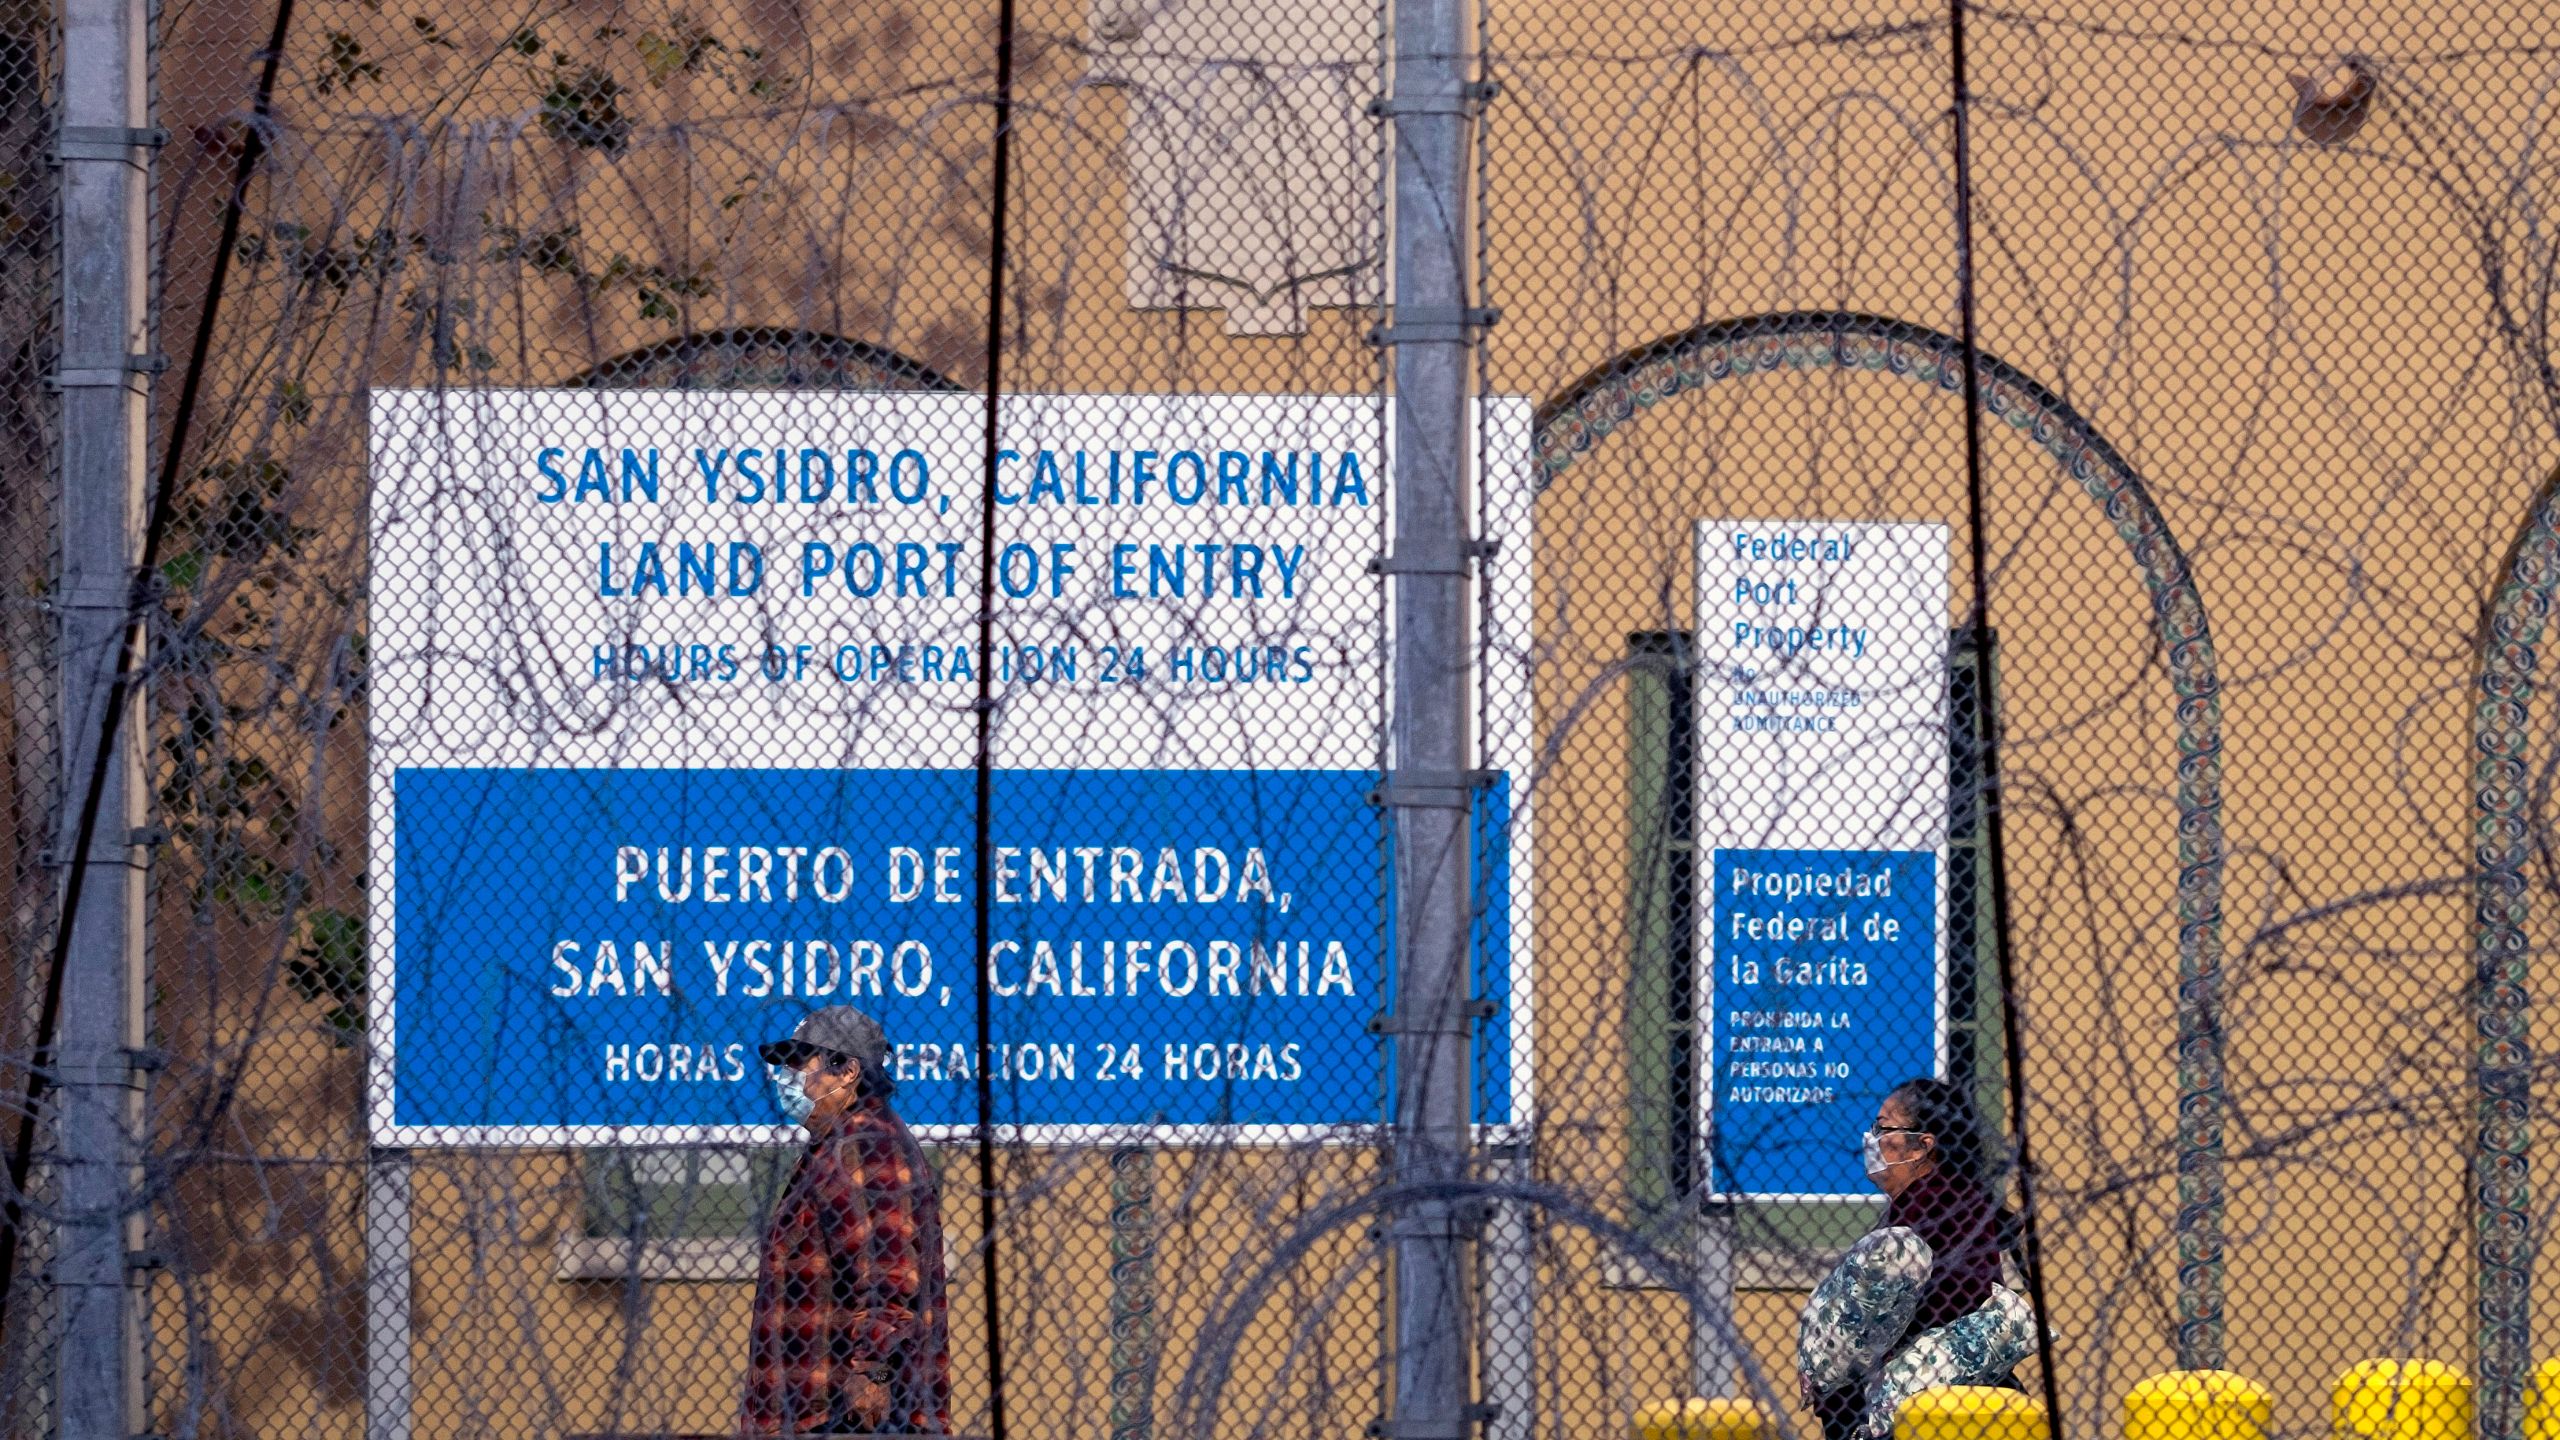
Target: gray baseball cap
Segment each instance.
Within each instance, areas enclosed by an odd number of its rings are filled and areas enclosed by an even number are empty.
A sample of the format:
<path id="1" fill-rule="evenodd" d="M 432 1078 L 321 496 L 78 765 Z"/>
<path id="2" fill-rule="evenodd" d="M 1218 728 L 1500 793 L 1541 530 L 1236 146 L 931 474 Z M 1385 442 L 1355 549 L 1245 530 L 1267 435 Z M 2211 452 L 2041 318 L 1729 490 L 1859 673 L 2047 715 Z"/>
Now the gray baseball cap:
<path id="1" fill-rule="evenodd" d="M 888 1046 L 882 1026 L 872 1017 L 852 1006 L 832 1006 L 813 1011 L 801 1020 L 789 1039 L 764 1043 L 758 1053 L 767 1064 L 794 1067 L 821 1053 L 858 1061 L 876 1068 L 885 1064 Z"/>

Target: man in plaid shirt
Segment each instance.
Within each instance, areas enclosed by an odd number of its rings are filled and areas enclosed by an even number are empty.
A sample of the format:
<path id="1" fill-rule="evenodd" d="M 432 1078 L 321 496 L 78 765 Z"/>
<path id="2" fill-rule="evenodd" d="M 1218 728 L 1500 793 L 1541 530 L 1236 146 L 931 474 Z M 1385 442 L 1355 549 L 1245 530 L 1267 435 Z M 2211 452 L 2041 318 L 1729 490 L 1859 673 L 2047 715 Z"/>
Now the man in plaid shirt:
<path id="1" fill-rule="evenodd" d="M 792 1073 L 783 1098 L 805 1102 L 809 1139 L 770 1221 L 761 1256 L 740 1430 L 746 1436 L 840 1435 L 850 1433 L 948 1434 L 950 1390 L 944 1264 L 935 1178 L 917 1141 L 888 1106 L 887 1044 L 878 1022 L 850 1006 L 812 1012 L 789 1039 L 760 1047 L 767 1064 Z"/>

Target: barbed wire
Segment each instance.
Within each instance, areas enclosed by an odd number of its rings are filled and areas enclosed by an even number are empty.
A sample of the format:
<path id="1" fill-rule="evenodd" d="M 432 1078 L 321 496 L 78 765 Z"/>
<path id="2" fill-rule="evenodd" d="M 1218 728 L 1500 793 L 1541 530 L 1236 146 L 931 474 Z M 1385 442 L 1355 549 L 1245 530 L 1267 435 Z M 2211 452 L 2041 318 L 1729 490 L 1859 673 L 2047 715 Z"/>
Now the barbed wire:
<path id="1" fill-rule="evenodd" d="M 907 13 L 906 59 L 874 65 L 867 16 L 787 57 L 745 14 L 541 11 L 512 20 L 427 14 L 321 5 L 291 43 L 172 525 L 149 661 L 160 824 L 152 1023 L 173 1064 L 154 1084 L 141 1208 L 171 1264 L 151 1290 L 156 1417 L 171 1437 L 350 1429 L 364 1410 L 367 928 L 383 921 L 363 849 L 371 649 L 365 405 L 372 389 L 411 384 L 468 396 L 652 369 L 686 335 L 752 335 L 698 374 L 805 388 L 795 355 L 966 385 L 979 374 L 989 70 L 971 14 Z M 2554 449 L 2549 45 L 2412 37 L 2362 50 L 2382 84 L 2352 137 L 2309 140 L 2279 69 L 2336 58 L 2228 23 L 2135 27 L 2059 12 L 1980 8 L 1983 347 L 2067 403 L 2146 480 L 2215 624 L 2227 734 L 2223 1032 L 2232 1364 L 2278 1390 L 2280 1429 L 2310 1431 L 2338 1369 L 2373 1354 L 2472 1356 L 2464 1163 L 2473 1125 L 2469 710 L 2488 594 Z M 1537 1413 L 1509 1436 L 1586 1434 L 1689 1384 L 1688 1324 L 1734 1326 L 1748 1386 L 1790 1427 L 1791 1297 L 1746 1289 L 1725 1322 L 1683 1239 L 1632 1196 L 1627 1042 L 1636 947 L 1626 857 L 1674 839 L 1629 821 L 1630 634 L 1699 624 L 1686 527 L 1704 517 L 1792 514 L 1873 521 L 1943 515 L 1955 404 L 1943 391 L 1833 362 L 1630 396 L 1572 473 L 1529 504 L 1486 501 L 1505 542 L 1536 550 L 1529 639 L 1490 654 L 1535 699 L 1517 823 L 1533 839 L 1540 1046 L 1529 1181 L 1485 1177 L 1443 1194 L 1527 1213 L 1538 1259 Z M 1786 24 L 1749 43 L 1567 44 L 1496 13 L 1482 166 L 1501 320 L 1482 340 L 1488 387 L 1547 406 L 1588 375 L 1715 321 L 1846 308 L 1950 332 L 1944 23 Z M 2002 958 L 2018 1010 L 2066 1431 L 2107 1428 L 2132 1382 L 2171 1363 L 2177 1321 L 2175 676 L 2124 544 L 2030 436 L 1993 424 L 1986 454 L 2016 923 Z M 1024 1427 L 1310 1435 L 1373 1419 L 1392 1359 L 1375 1222 L 1399 1206 L 1369 1131 L 1353 1127 L 1286 1146 L 1006 1145 L 998 1199 Z M 1011 362 L 1019 390 L 1377 393 L 1362 304 L 1304 308 L 1302 335 L 1226 337 L 1202 281 L 1166 312 L 1128 304 L 1132 116 L 1198 130 L 1191 165 L 1254 168 L 1269 132 L 1212 127 L 1227 82 L 1268 100 L 1328 86 L 1345 112 L 1289 110 L 1300 144 L 1370 152 L 1372 58 L 1218 60 L 1210 36 L 1115 46 L 1035 23 L 1027 37 Z M 419 1423 L 423 1429 L 723 1430 L 742 1344 L 726 1301 L 638 1276 L 659 1236 L 644 1205 L 610 1217 L 576 1152 L 418 1151 Z M 9 486 L 13 1066 L 33 1062 L 31 959 L 50 936 L 45 519 Z M 191 314 L 248 96 L 207 81 L 168 100 L 163 313 Z M 2552 717 L 2532 718 L 2528 954 L 2539 954 L 2560 875 L 2547 859 Z M 231 73 L 247 20 L 199 6 L 166 17 L 163 64 Z M 40 1429 L 40 1321 L 23 1282 L 7 1325 L 7 1415 Z M 42 473 L 41 358 L 8 371 L 20 474 Z M 1826 1261 L 1839 1245 L 1791 1232 L 1750 1245 L 1768 1271 Z M 2192 113 L 2136 91 L 2155 66 L 2202 65 Z M 971 1177 L 945 1170 L 956 1277 L 969 1277 Z M 1078 73 L 1103 57 L 1190 70 L 1163 91 Z M 2314 1283 L 2353 1298 L 2316 1331 L 2284 1318 Z M 562 1278 L 564 1240 L 626 1240 L 620 1259 Z M 10 312 L 10 354 L 42 357 L 45 320 Z M 1269 207 L 1338 205 L 1290 177 Z"/>

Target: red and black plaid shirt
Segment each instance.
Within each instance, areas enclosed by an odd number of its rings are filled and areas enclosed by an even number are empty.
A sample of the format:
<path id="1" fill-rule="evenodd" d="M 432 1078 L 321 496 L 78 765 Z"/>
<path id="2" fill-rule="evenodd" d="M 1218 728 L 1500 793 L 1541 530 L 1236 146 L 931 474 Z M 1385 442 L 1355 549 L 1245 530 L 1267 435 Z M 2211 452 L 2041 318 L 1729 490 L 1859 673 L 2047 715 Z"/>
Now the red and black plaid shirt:
<path id="1" fill-rule="evenodd" d="M 950 1388 L 943 1253 L 935 1177 L 908 1129 L 878 1096 L 866 1095 L 835 1116 L 813 1116 L 813 1134 L 784 1191 L 763 1242 L 740 1430 L 750 1436 L 862 1432 L 948 1433 Z"/>

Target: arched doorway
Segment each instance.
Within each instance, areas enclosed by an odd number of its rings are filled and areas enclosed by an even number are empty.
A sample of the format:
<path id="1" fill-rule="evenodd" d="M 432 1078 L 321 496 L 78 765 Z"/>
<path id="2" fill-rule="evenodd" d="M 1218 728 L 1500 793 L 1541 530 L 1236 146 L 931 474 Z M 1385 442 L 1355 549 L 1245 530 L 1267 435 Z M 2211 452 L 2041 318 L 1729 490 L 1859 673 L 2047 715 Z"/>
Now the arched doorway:
<path id="1" fill-rule="evenodd" d="M 2036 443 L 2070 484 L 2097 505 L 2148 595 L 2150 644 L 2174 694 L 2177 974 L 2175 993 L 2177 1360 L 2182 1369 L 2218 1368 L 2223 1363 L 2223 1123 L 2225 1104 L 2221 898 L 2226 854 L 2221 813 L 2222 722 L 2216 658 L 2192 569 L 2138 471 L 2068 403 L 2003 359 L 1980 354 L 1981 395 L 1985 413 Z M 1755 376 L 1828 371 L 1898 377 L 1955 397 L 1963 391 L 1964 350 L 1956 338 L 1907 322 L 1852 311 L 1766 313 L 1699 325 L 1625 352 L 1568 386 L 1536 412 L 1532 440 L 1542 494 L 1604 440 L 1675 397 Z"/>

